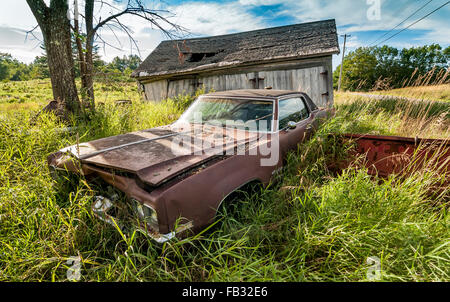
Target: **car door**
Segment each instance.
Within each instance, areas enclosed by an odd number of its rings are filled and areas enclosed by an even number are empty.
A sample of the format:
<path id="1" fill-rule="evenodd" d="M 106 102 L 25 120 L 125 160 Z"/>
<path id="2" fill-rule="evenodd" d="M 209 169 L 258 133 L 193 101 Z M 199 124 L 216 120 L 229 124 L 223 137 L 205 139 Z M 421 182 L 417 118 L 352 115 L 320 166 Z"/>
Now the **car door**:
<path id="1" fill-rule="evenodd" d="M 284 156 L 289 150 L 297 149 L 297 145 L 310 136 L 312 132 L 311 125 L 314 119 L 314 117 L 309 110 L 303 98 L 298 96 L 283 99 L 278 101 L 278 128 L 280 131 L 280 137 L 285 135 L 285 138 L 279 140 L 282 144 L 280 147 Z"/>

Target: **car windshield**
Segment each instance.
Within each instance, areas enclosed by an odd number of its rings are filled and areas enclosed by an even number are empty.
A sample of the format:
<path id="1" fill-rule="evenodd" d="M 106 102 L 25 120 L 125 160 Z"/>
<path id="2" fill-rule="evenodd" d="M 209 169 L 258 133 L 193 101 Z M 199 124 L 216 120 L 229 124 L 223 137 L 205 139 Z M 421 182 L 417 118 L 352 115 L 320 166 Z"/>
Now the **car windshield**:
<path id="1" fill-rule="evenodd" d="M 216 125 L 224 127 L 231 127 L 253 131 L 270 132 L 272 127 L 273 105 L 273 101 L 223 98 L 199 97 L 194 102 L 180 118 L 178 122 L 198 123 Z"/>

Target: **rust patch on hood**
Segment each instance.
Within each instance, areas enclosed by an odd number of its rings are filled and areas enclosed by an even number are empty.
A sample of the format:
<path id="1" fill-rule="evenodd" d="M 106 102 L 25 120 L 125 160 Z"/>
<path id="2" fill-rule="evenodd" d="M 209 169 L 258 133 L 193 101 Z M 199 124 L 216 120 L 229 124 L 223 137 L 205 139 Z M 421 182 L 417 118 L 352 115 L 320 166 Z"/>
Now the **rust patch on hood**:
<path id="1" fill-rule="evenodd" d="M 81 163 L 136 174 L 140 180 L 151 186 L 156 186 L 173 177 L 224 153 L 225 150 L 233 149 L 240 145 L 256 141 L 260 134 L 243 130 L 201 125 L 197 125 L 189 131 L 182 131 L 170 126 L 165 126 L 96 140 L 64 148 L 59 153 L 69 153 L 79 159 Z"/>

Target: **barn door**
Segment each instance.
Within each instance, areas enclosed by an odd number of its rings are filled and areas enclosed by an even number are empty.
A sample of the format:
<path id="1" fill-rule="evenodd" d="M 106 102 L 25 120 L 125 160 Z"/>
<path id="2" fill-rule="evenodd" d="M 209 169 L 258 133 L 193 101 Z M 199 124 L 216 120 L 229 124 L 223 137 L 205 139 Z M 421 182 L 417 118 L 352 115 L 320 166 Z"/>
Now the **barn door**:
<path id="1" fill-rule="evenodd" d="M 293 89 L 307 93 L 316 105 L 320 107 L 326 107 L 330 99 L 331 94 L 328 90 L 328 73 L 325 67 L 319 66 L 320 67 L 315 67 L 295 70 L 293 80 L 295 84 Z"/>

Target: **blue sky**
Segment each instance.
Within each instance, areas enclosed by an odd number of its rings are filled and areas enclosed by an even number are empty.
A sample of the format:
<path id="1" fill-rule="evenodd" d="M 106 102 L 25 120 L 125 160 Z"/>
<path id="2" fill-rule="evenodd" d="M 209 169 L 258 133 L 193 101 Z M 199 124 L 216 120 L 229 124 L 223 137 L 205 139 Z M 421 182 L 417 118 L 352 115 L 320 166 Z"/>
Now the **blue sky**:
<path id="1" fill-rule="evenodd" d="M 193 0 L 189 1 L 169 0 L 147 0 L 150 8 L 169 10 L 171 14 L 167 15 L 171 20 L 187 29 L 189 34 L 184 37 L 194 37 L 215 35 L 328 19 L 336 19 L 338 34 L 346 33 L 352 35 L 347 41 L 348 51 L 358 47 L 374 45 L 412 23 L 448 1 L 446 0 L 433 0 L 413 16 L 383 38 L 378 39 L 430 0 L 276 0 Z M 36 22 L 25 0 L 0 0 L 0 52 L 8 52 L 21 61 L 30 62 L 40 53 L 39 42 L 31 37 L 26 38 L 26 32 L 35 26 Z M 384 43 L 399 48 L 438 43 L 445 47 L 450 45 L 450 3 L 428 17 Z M 163 39 L 167 39 L 160 32 L 139 19 L 124 16 L 122 21 L 132 28 L 139 47 L 141 56 L 145 58 L 157 45 Z M 110 60 L 115 56 L 121 56 L 137 52 L 131 45 L 124 34 L 119 34 L 120 43 L 115 40 L 114 35 L 105 29 L 102 33 L 106 40 L 116 45 L 120 50 L 109 47 L 102 49 L 101 54 L 106 60 Z M 340 56 L 335 55 L 333 60 L 334 68 L 340 63 Z M 107 15 L 111 12 L 104 8 L 96 15 Z M 342 47 L 343 40 L 340 36 L 339 41 Z M 115 4 L 117 0 L 106 0 Z M 40 37 L 39 30 L 35 34 Z"/>

